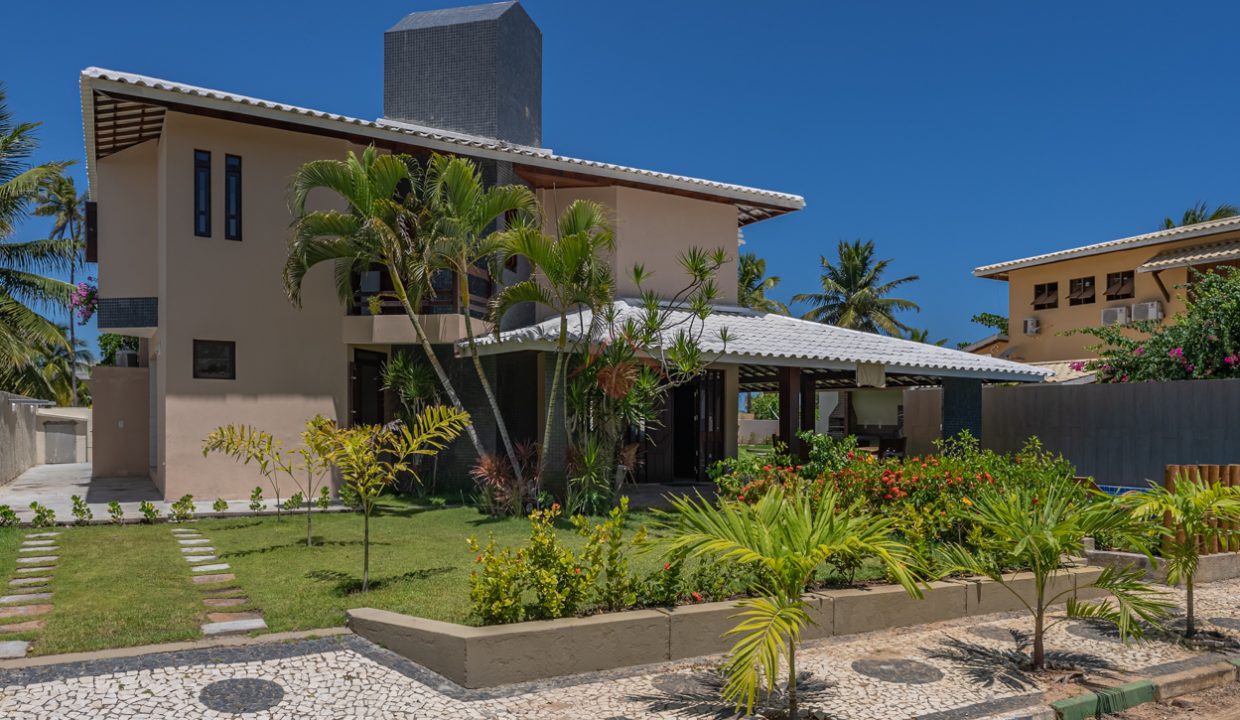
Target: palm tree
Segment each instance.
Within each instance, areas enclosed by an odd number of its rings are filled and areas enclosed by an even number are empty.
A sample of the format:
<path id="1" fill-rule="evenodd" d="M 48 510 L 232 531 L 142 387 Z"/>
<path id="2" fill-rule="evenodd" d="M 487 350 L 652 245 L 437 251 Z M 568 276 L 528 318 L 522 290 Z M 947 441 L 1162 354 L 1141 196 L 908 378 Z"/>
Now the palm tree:
<path id="1" fill-rule="evenodd" d="M 598 318 L 600 308 L 612 298 L 611 272 L 603 257 L 605 251 L 613 250 L 613 235 L 606 207 L 591 201 L 577 200 L 564 210 L 557 222 L 557 238 L 548 237 L 540 228 L 529 222 L 516 224 L 501 235 L 502 257 L 524 256 L 532 265 L 531 278 L 503 288 L 493 301 L 493 320 L 496 327 L 508 311 L 520 303 L 531 302 L 549 309 L 560 317 L 556 360 L 551 386 L 548 391 L 542 448 L 548 448 L 558 393 L 564 386 L 564 364 L 568 340 L 568 316 L 581 308 L 592 310 L 591 318 Z M 540 466 L 545 467 L 547 453 L 540 453 Z M 584 337 L 591 337 L 592 329 L 582 328 Z"/>
<path id="2" fill-rule="evenodd" d="M 293 304 L 299 306 L 305 275 L 312 267 L 325 262 L 333 263 L 336 288 L 342 302 L 353 302 L 352 275 L 381 265 L 392 281 L 393 291 L 414 328 L 416 337 L 452 406 L 462 412 L 462 404 L 419 319 L 418 305 L 423 297 L 433 292 L 430 282 L 432 272 L 431 247 L 437 237 L 437 222 L 424 171 L 408 155 L 381 155 L 372 144 L 359 156 L 350 151 L 345 160 L 319 160 L 306 163 L 297 170 L 290 183 L 294 228 L 283 273 L 285 293 Z M 307 211 L 306 200 L 315 189 L 329 190 L 348 204 L 347 210 Z M 479 457 L 486 453 L 472 423 L 464 428 Z"/>
<path id="3" fill-rule="evenodd" d="M 0 370 L 16 370 L 31 362 L 39 346 L 68 345 L 55 322 L 40 314 L 39 310 L 66 306 L 72 288 L 69 284 L 38 274 L 64 268 L 70 253 L 70 245 L 63 241 L 45 240 L 17 243 L 8 241 L 23 215 L 28 201 L 33 198 L 40 185 L 63 170 L 65 163 L 51 163 L 30 167 L 28 161 L 38 144 L 34 134 L 38 123 L 15 123 L 7 107 L 5 89 L 0 84 Z"/>
<path id="4" fill-rule="evenodd" d="M 49 345 L 33 345 L 31 358 L 20 367 L 0 372 L 0 387 L 20 395 L 53 401 L 62 406 L 75 406 L 80 402 L 89 402 L 89 394 L 77 387 L 77 376 L 88 371 L 94 359 L 84 340 L 77 339 L 73 341 L 76 349 L 72 358 L 63 337 L 67 330 L 64 326 L 59 326 L 62 334 L 60 342 Z"/>
<path id="5" fill-rule="evenodd" d="M 930 344 L 942 347 L 948 342 L 948 338 L 942 338 L 936 341 L 931 341 L 928 329 L 911 328 L 908 332 L 907 338 L 915 342 Z"/>
<path id="6" fill-rule="evenodd" d="M 916 563 L 909 548 L 895 539 L 892 519 L 872 515 L 859 506 L 841 507 L 835 490 L 828 488 L 817 504 L 802 493 L 785 494 L 777 487 L 751 505 L 734 501 L 720 501 L 717 506 L 701 498 L 677 497 L 670 499 L 676 513 L 664 517 L 662 530 L 670 532 L 666 547 L 668 556 L 709 557 L 721 563 L 738 564 L 754 571 L 757 585 L 750 589 L 757 596 L 738 601 L 740 623 L 726 634 L 739 637 L 725 664 L 724 698 L 751 713 L 759 690 L 764 684 L 769 694 L 776 686 L 782 658 L 786 657 L 788 718 L 798 717 L 796 651 L 802 629 L 810 622 L 802 595 L 820 567 L 829 560 L 842 555 L 874 558 L 914 597 L 920 596 L 912 568 Z"/>
<path id="7" fill-rule="evenodd" d="M 53 218 L 53 225 L 48 238 L 69 243 L 69 285 L 76 286 L 76 271 L 83 244 L 83 236 L 85 224 L 85 205 L 87 198 L 85 194 L 78 194 L 72 177 L 61 174 L 47 179 L 41 184 L 37 193 L 35 215 Z M 77 347 L 75 320 L 71 312 L 68 324 L 69 347 Z M 71 373 L 71 406 L 78 403 L 78 382 L 76 373 Z"/>
<path id="8" fill-rule="evenodd" d="M 1080 485 L 1069 475 L 1056 475 L 1018 486 L 983 485 L 961 511 L 963 519 L 980 530 L 975 548 L 953 543 L 944 544 L 938 550 L 942 573 L 961 572 L 988 577 L 1016 596 L 1027 609 L 1033 622 L 1031 670 L 1045 670 L 1045 632 L 1069 618 L 1095 619 L 1115 623 L 1122 638 L 1142 636 L 1142 623 L 1157 623 L 1166 616 L 1169 604 L 1143 580 L 1144 572 L 1138 568 L 1106 568 L 1089 586 L 1111 593 L 1114 598 L 1094 603 L 1078 601 L 1075 596 L 1083 588 L 1070 581 L 1056 584 L 1055 579 L 1064 571 L 1063 559 L 1082 556 L 1084 539 L 1104 534 L 1148 554 L 1143 535 L 1146 525 L 1136 522 L 1132 513 L 1122 512 L 1109 497 L 1101 496 L 1091 503 Z M 1033 594 L 1026 598 L 1018 574 L 1011 573 L 1011 568 L 1026 568 L 1033 579 Z M 1066 601 L 1066 617 L 1047 622 L 1051 606 Z"/>
<path id="9" fill-rule="evenodd" d="M 1163 222 L 1163 229 L 1167 229 L 1233 217 L 1240 215 L 1240 208 L 1232 204 L 1226 203 L 1219 205 L 1211 212 L 1204 200 L 1185 210 L 1179 222 L 1170 217 L 1166 217 Z"/>
<path id="10" fill-rule="evenodd" d="M 788 315 L 788 308 L 782 302 L 766 297 L 766 293 L 773 290 L 780 282 L 780 278 L 776 276 L 766 277 L 766 261 L 752 253 L 743 253 L 739 256 L 738 267 L 738 305 L 763 312 Z"/>
<path id="11" fill-rule="evenodd" d="M 916 274 L 886 282 L 881 278 L 892 260 L 874 260 L 874 241 L 840 241 L 838 247 L 838 260 L 833 262 L 824 256 L 820 257 L 822 272 L 820 279 L 822 292 L 797 294 L 793 298 L 793 302 L 810 304 L 814 307 L 804 314 L 803 318 L 850 329 L 899 336 L 909 331 L 910 327 L 895 319 L 895 312 L 903 310 L 921 310 L 913 301 L 886 297 L 900 285 L 919 279 Z"/>
<path id="12" fill-rule="evenodd" d="M 436 268 L 451 271 L 457 279 L 458 299 L 466 317 L 465 328 L 470 357 L 496 423 L 497 429 L 513 470 L 513 477 L 523 477 L 523 472 L 492 387 L 478 354 L 472 322 L 469 271 L 479 263 L 488 263 L 492 277 L 502 277 L 502 265 L 496 261 L 501 246 L 500 233 L 491 231 L 501 220 L 520 221 L 537 216 L 537 199 L 528 188 L 518 185 L 508 185 L 485 188 L 477 165 L 468 159 L 435 155 L 428 164 L 426 184 L 433 201 L 440 234 L 433 246 L 432 262 Z"/>
<path id="13" fill-rule="evenodd" d="M 1225 549 L 1234 532 L 1226 528 L 1230 523 L 1240 520 L 1240 487 L 1226 486 L 1218 482 L 1204 482 L 1199 473 L 1192 477 L 1187 470 L 1169 487 L 1154 485 L 1143 491 L 1120 496 L 1117 502 L 1131 510 L 1138 520 L 1158 527 L 1164 535 L 1163 552 L 1168 584 L 1174 585 L 1184 581 L 1186 589 L 1186 637 L 1192 637 L 1195 633 L 1194 582 L 1204 542 L 1222 539 Z"/>

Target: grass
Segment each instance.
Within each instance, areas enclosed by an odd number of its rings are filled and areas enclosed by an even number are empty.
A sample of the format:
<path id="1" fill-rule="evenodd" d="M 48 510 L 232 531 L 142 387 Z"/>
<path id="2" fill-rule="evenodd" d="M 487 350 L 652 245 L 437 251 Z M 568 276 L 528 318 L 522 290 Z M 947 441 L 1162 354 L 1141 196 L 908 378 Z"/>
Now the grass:
<path id="1" fill-rule="evenodd" d="M 738 446 L 738 457 L 740 460 L 753 459 L 760 459 L 769 455 L 773 452 L 773 448 L 771 444 L 743 444 Z"/>
<path id="2" fill-rule="evenodd" d="M 362 517 L 352 513 L 316 513 L 313 518 L 314 547 L 306 547 L 304 514 L 286 514 L 282 520 L 271 517 L 204 519 L 187 524 L 209 540 L 221 562 L 229 563 L 237 580 L 220 585 L 239 589 L 215 597 L 244 596 L 251 602 L 228 610 L 261 610 L 271 632 L 343 626 L 348 608 L 372 607 L 449 622 L 471 623 L 468 580 L 475 559 L 465 540 L 472 535 L 484 542 L 491 532 L 499 545 L 522 545 L 528 540 L 529 524 L 524 518 L 491 519 L 472 508 L 426 508 L 398 498 L 384 498 L 371 521 L 371 590 L 361 594 Z M 201 602 L 210 587 L 192 584 L 189 568 L 167 523 L 155 525 L 102 526 L 59 528 L 60 562 L 51 580 L 55 607 L 42 631 L 18 638 L 36 640 L 31 653 L 41 655 L 197 639 L 208 609 Z M 0 530 L 0 579 L 12 577 L 19 537 L 34 530 Z M 642 577 L 660 568 L 663 561 L 656 552 L 633 555 L 633 571 Z M 558 534 L 568 546 L 579 550 L 586 542 L 564 523 Z M 633 528 L 652 520 L 648 513 L 631 512 Z M 865 581 L 878 574 L 868 564 L 857 576 Z M 819 579 L 834 580 L 824 567 Z"/>

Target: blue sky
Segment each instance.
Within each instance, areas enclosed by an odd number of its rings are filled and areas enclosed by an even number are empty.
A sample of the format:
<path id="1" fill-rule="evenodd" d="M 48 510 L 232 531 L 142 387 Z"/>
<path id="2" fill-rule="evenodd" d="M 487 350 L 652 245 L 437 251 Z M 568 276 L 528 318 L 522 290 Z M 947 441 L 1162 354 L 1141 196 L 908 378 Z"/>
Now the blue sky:
<path id="1" fill-rule="evenodd" d="M 797 193 L 807 197 L 806 211 L 746 228 L 747 248 L 767 258 L 769 272 L 783 277 L 778 296 L 816 289 L 819 254 L 832 254 L 838 239 L 872 238 L 897 275 L 920 274 L 905 294 L 924 308 L 907 321 L 953 341 L 982 337 L 987 331 L 968 323 L 974 311 L 1006 311 L 1005 285 L 970 277 L 975 265 L 1145 232 L 1197 201 L 1239 202 L 1236 130 L 1240 109 L 1234 86 L 1240 51 L 1234 36 L 1240 5 L 1219 3 L 1107 2 L 689 2 L 523 0 L 544 35 L 544 142 L 561 153 Z M 100 2 L 18 2 L 5 10 L 8 28 L 0 54 L 0 75 L 19 120 L 43 120 L 41 159 L 83 159 L 77 72 L 90 64 L 136 72 L 363 117 L 381 114 L 382 32 L 407 12 L 466 3 L 408 0 L 180 3 L 157 0 Z M 33 240 L 43 229 L 32 221 L 17 236 Z"/>

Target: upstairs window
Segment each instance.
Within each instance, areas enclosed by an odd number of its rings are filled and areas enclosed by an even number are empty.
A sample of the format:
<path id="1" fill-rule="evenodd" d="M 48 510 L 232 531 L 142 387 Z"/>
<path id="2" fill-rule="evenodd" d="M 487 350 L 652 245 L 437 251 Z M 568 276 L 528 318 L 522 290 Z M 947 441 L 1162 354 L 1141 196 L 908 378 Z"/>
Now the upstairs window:
<path id="1" fill-rule="evenodd" d="M 1070 291 L 1068 297 L 1070 306 L 1093 304 L 1095 301 L 1096 292 L 1095 285 L 1095 278 L 1091 276 L 1089 277 L 1079 278 L 1070 280 Z"/>
<path id="2" fill-rule="evenodd" d="M 225 155 L 225 239 L 238 241 L 242 240 L 242 181 L 241 177 L 242 161 L 239 156 L 231 155 Z"/>
<path id="3" fill-rule="evenodd" d="M 1110 301 L 1130 299 L 1135 296 L 1135 274 L 1132 270 L 1112 273 L 1107 274 L 1106 299 Z"/>
<path id="4" fill-rule="evenodd" d="M 1058 307 L 1058 282 L 1052 282 L 1050 283 L 1038 284 L 1034 286 L 1034 290 L 1033 309 L 1038 310 L 1053 309 Z"/>
<path id="5" fill-rule="evenodd" d="M 197 379 L 213 379 L 232 380 L 236 379 L 235 356 L 235 342 L 226 341 L 200 340 L 193 340 L 193 377 Z"/>
<path id="6" fill-rule="evenodd" d="M 194 235 L 202 237 L 211 237 L 211 152 L 195 149 L 194 154 Z"/>

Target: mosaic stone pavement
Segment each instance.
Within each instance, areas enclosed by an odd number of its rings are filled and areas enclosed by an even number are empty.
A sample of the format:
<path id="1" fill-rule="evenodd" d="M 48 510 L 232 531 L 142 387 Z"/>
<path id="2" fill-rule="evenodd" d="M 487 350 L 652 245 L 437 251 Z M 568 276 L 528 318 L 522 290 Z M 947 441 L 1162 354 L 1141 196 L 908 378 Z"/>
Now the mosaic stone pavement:
<path id="1" fill-rule="evenodd" d="M 0 666 L 0 717 L 16 720 L 123 718 L 194 720 L 198 718 L 442 718 L 448 720 L 513 718 L 625 720 L 643 718 L 728 718 L 734 714 L 718 700 L 717 657 L 480 690 L 467 690 L 353 635 L 303 641 L 209 648 L 108 660 L 17 668 Z M 803 706 L 815 709 L 818 717 L 839 720 L 889 720 L 908 717 L 929 720 L 994 720 L 1026 717 L 1044 704 L 1041 686 L 1020 671 L 1014 657 L 1028 619 L 1009 613 L 807 643 L 799 657 Z M 1165 641 L 1123 645 L 1111 633 L 1066 621 L 1049 631 L 1048 648 L 1056 658 L 1087 668 L 1088 675 L 1119 679 L 1171 672 L 1219 660 L 1219 655 Z M 1240 620 L 1240 580 L 1204 585 L 1198 592 L 1198 617 L 1211 619 L 1210 628 L 1232 638 L 1240 637 L 1236 624 L 1212 620 Z"/>

